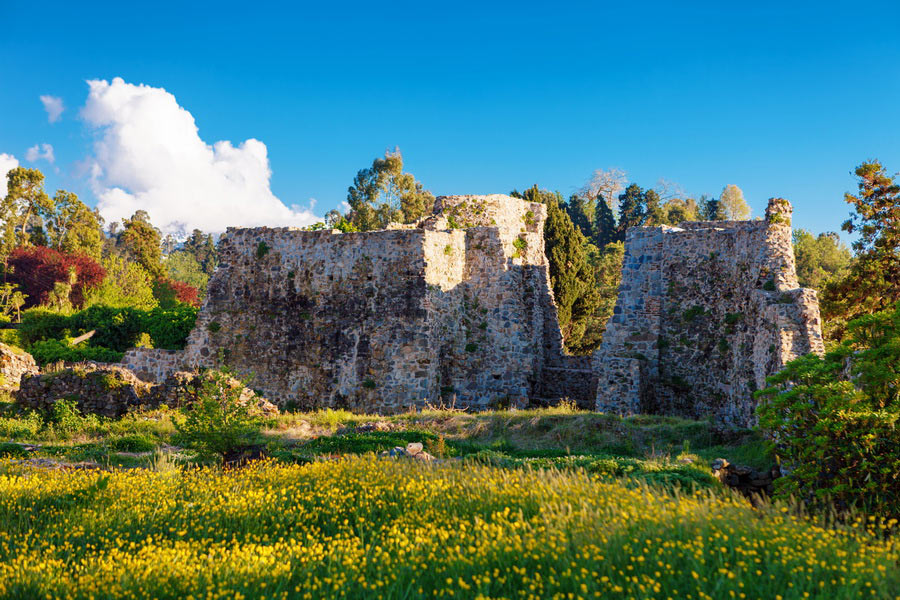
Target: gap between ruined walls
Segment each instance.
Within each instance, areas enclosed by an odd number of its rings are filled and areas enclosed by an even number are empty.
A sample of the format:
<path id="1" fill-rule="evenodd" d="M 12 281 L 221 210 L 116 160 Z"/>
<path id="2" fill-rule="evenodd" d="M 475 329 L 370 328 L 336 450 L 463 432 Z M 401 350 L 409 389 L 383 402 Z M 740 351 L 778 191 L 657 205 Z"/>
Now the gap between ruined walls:
<path id="1" fill-rule="evenodd" d="M 544 206 L 503 195 L 438 197 L 434 214 L 415 225 L 365 233 L 311 232 L 290 228 L 229 229 L 220 240 L 220 265 L 208 285 L 207 296 L 184 352 L 137 348 L 127 351 L 123 363 L 146 381 L 160 381 L 174 371 L 228 365 L 252 380 L 250 385 L 280 405 L 308 409 L 328 407 L 387 413 L 438 405 L 483 409 L 575 399 L 580 406 L 624 414 L 656 412 L 698 417 L 709 415 L 724 425 L 745 426 L 752 420 L 752 385 L 730 387 L 713 381 L 717 375 L 691 375 L 717 369 L 757 385 L 795 354 L 823 349 L 815 291 L 798 289 L 790 233 L 790 205 L 784 200 L 770 200 L 766 221 L 686 223 L 680 227 L 637 228 L 629 231 L 617 305 L 602 346 L 593 357 L 564 354 L 543 244 Z M 667 311 L 691 298 L 691 286 L 707 281 L 712 267 L 725 274 L 693 318 Z M 699 339 L 693 352 L 674 352 L 659 342 L 676 334 Z M 700 337 L 721 331 L 734 339 L 710 345 Z M 734 258 L 702 256 L 710 247 L 732 252 Z M 704 398 L 687 393 L 694 387 Z"/>

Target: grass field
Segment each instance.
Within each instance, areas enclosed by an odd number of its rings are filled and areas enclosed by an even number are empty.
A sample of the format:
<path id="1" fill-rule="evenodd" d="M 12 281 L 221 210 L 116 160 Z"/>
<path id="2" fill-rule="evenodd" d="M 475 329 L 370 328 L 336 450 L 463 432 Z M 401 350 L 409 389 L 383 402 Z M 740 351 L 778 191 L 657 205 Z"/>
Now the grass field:
<path id="1" fill-rule="evenodd" d="M 505 598 L 827 598 L 892 597 L 900 588 L 897 546 L 860 526 L 829 530 L 776 506 L 757 512 L 740 499 L 706 491 L 682 494 L 598 479 L 583 472 L 492 468 L 451 461 L 437 465 L 381 459 L 371 455 L 297 465 L 266 462 L 235 470 L 36 471 L 5 462 L 0 480 L 0 597 L 126 598 L 131 597 L 186 598 L 422 598 L 426 597 Z"/>
<path id="2" fill-rule="evenodd" d="M 267 460 L 232 470 L 201 466 L 190 452 L 178 447 L 170 411 L 140 413 L 115 421 L 68 414 L 47 418 L 18 414 L 8 405 L 0 423 L 0 535 L 0 598 L 427 598 L 779 598 L 899 598 L 898 544 L 874 521 L 831 527 L 780 505 L 755 509 L 711 478 L 708 460 L 718 456 L 764 468 L 772 459 L 761 440 L 749 431 L 723 435 L 704 423 L 664 417 L 621 418 L 565 408 L 472 414 L 455 411 L 430 411 L 378 418 L 339 411 L 284 414 L 268 422 L 263 443 Z M 375 453 L 416 440 L 433 454 L 445 459 L 435 463 L 379 458 Z"/>

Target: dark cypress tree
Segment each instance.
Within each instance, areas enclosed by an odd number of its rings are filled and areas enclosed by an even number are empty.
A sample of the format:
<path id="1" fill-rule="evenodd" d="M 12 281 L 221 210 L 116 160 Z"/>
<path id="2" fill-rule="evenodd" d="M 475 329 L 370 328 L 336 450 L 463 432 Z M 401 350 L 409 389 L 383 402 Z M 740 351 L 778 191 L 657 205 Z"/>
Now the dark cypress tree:
<path id="1" fill-rule="evenodd" d="M 598 197 L 593 229 L 594 233 L 592 240 L 595 246 L 600 249 L 605 248 L 607 244 L 615 242 L 618 238 L 617 227 L 615 216 L 612 210 L 608 204 L 602 197 Z"/>
<path id="2" fill-rule="evenodd" d="M 726 220 L 726 215 L 725 210 L 718 198 L 702 195 L 699 202 L 700 213 L 700 217 L 702 220 L 709 221 Z"/>
<path id="3" fill-rule="evenodd" d="M 618 241 L 624 241 L 627 229 L 631 227 L 642 226 L 646 219 L 646 209 L 644 203 L 644 193 L 641 187 L 635 184 L 631 184 L 626 189 L 619 197 L 619 220 L 617 230 L 617 237 Z"/>
<path id="4" fill-rule="evenodd" d="M 574 224 L 586 238 L 594 238 L 592 222 L 595 214 L 597 201 L 584 197 L 579 194 L 573 194 L 564 206 L 565 211 L 569 216 Z"/>
<path id="5" fill-rule="evenodd" d="M 594 351 L 596 344 L 588 348 L 582 345 L 589 319 L 598 307 L 600 297 L 595 282 L 593 269 L 589 262 L 586 249 L 588 242 L 562 207 L 562 199 L 560 194 L 538 189 L 536 185 L 521 194 L 525 200 L 544 203 L 548 209 L 544 230 L 545 251 L 549 264 L 550 280 L 557 306 L 559 323 L 566 347 L 570 352 L 587 353 Z"/>

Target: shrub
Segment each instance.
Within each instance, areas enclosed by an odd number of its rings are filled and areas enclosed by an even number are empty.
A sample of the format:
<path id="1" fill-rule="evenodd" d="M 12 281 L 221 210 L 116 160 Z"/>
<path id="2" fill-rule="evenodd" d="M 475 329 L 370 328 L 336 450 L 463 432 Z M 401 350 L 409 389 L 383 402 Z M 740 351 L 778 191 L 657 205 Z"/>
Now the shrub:
<path id="1" fill-rule="evenodd" d="M 183 304 L 195 307 L 199 307 L 200 303 L 199 296 L 199 290 L 195 287 L 189 284 L 169 278 L 160 278 L 153 283 L 153 293 L 158 302 L 160 307 L 164 309 L 171 309 L 176 308 L 179 304 Z"/>
<path id="2" fill-rule="evenodd" d="M 89 346 L 83 343 L 72 347 L 67 340 L 50 339 L 37 342 L 29 347 L 29 351 L 40 366 L 61 361 L 68 362 L 94 361 L 101 362 L 120 362 L 124 353 L 100 346 Z"/>
<path id="3" fill-rule="evenodd" d="M 188 397 L 180 399 L 186 404 L 184 420 L 174 423 L 180 439 L 187 446 L 197 451 L 201 458 L 207 459 L 217 457 L 224 463 L 227 457 L 259 442 L 262 419 L 255 411 L 251 402 L 242 401 L 241 396 L 245 388 L 227 374 L 219 371 L 207 371 L 202 377 L 201 383 L 195 390 L 188 392 Z"/>
<path id="4" fill-rule="evenodd" d="M 847 341 L 823 357 L 808 355 L 792 361 L 780 372 L 767 380 L 771 387 L 756 393 L 761 400 L 758 410 L 761 426 L 774 442 L 777 455 L 787 464 L 790 475 L 777 481 L 777 492 L 782 495 L 792 494 L 817 507 L 832 505 L 841 512 L 855 507 L 886 516 L 900 516 L 900 373 L 900 309 L 893 311 L 866 316 L 849 323 Z"/>
<path id="5" fill-rule="evenodd" d="M 66 254 L 53 249 L 41 246 L 25 248 L 16 248 L 9 255 L 8 264 L 11 268 L 8 274 L 9 281 L 19 285 L 26 296 L 26 305 L 33 306 L 46 303 L 58 284 L 68 284 L 74 271 L 75 279 L 67 298 L 75 307 L 84 305 L 86 291 L 100 286 L 106 274 L 105 269 L 93 259 L 85 255 Z"/>
<path id="6" fill-rule="evenodd" d="M 69 336 L 74 337 L 92 330 L 97 331 L 87 344 L 92 347 L 102 347 L 121 352 L 135 346 L 145 333 L 149 334 L 154 347 L 173 350 L 182 349 L 195 322 L 198 308 L 182 304 L 170 309 L 157 308 L 146 310 L 95 305 L 71 315 L 67 315 L 44 309 L 32 309 L 24 312 L 19 332 L 22 342 L 29 347 L 41 340 L 58 340 Z"/>
<path id="7" fill-rule="evenodd" d="M 64 434 L 66 437 L 73 434 L 87 432 L 94 432 L 99 428 L 100 424 L 99 418 L 95 415 L 82 415 L 78 408 L 75 400 L 65 399 L 59 399 L 54 404 L 50 415 L 49 420 L 56 432 Z"/>

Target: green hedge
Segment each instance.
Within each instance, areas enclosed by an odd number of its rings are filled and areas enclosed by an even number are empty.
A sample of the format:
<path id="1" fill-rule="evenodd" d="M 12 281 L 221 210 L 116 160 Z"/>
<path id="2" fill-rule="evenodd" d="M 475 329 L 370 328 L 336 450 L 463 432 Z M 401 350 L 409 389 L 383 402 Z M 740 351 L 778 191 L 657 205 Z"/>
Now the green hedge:
<path id="1" fill-rule="evenodd" d="M 198 309 L 183 304 L 171 309 L 156 308 L 149 310 L 130 308 L 116 308 L 96 305 L 70 315 L 63 314 L 45 309 L 31 309 L 23 313 L 19 334 L 24 345 L 30 350 L 39 342 L 51 340 L 61 340 L 67 337 L 76 337 L 92 330 L 97 331 L 88 342 L 88 347 L 103 348 L 120 353 L 135 346 L 142 333 L 150 334 L 154 347 L 175 350 L 182 349 L 195 322 Z"/>
<path id="2" fill-rule="evenodd" d="M 51 339 L 39 341 L 30 346 L 29 351 L 37 363 L 41 366 L 59 361 L 72 362 L 90 361 L 105 362 L 118 362 L 122 359 L 123 353 L 103 347 L 89 346 L 83 343 L 73 347 L 67 341 Z"/>
<path id="3" fill-rule="evenodd" d="M 789 363 L 784 370 L 767 379 L 771 387 L 758 392 L 760 425 L 768 434 L 790 475 L 776 481 L 777 492 L 783 496 L 792 495 L 815 507 L 845 511 L 856 508 L 874 515 L 900 518 L 900 350 L 900 313 L 899 309 L 863 317 L 848 324 L 848 340 L 823 357 L 807 355 Z"/>

